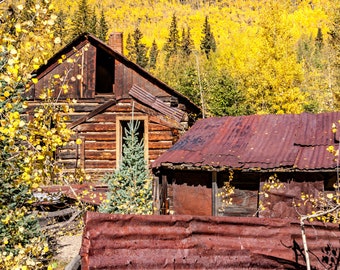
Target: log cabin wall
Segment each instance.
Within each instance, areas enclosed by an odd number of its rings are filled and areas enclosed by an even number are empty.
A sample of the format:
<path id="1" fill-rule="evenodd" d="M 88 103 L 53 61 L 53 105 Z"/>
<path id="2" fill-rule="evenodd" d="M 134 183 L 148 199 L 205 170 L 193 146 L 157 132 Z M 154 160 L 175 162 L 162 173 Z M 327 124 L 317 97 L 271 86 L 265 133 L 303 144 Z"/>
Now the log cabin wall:
<path id="1" fill-rule="evenodd" d="M 133 118 L 142 122 L 145 145 L 145 157 L 150 163 L 172 146 L 178 138 L 190 125 L 190 113 L 197 114 L 200 110 L 184 97 L 177 93 L 142 69 L 90 35 L 84 34 L 51 59 L 43 68 L 37 71 L 38 84 L 32 85 L 29 94 L 30 99 L 28 113 L 32 113 L 33 109 L 41 103 L 40 96 L 44 88 L 49 87 L 53 82 L 54 96 L 58 105 L 67 104 L 66 99 L 72 99 L 77 102 L 71 105 L 75 111 L 69 114 L 68 126 L 76 132 L 69 145 L 58 151 L 57 156 L 60 161 L 65 167 L 65 172 L 73 172 L 78 169 L 84 169 L 87 175 L 91 176 L 91 182 L 98 182 L 105 173 L 114 171 L 119 163 L 121 148 L 122 132 L 125 123 Z M 74 143 L 77 138 L 82 139 L 83 143 L 79 145 Z M 64 85 L 65 81 L 68 85 L 67 91 L 64 92 Z"/>

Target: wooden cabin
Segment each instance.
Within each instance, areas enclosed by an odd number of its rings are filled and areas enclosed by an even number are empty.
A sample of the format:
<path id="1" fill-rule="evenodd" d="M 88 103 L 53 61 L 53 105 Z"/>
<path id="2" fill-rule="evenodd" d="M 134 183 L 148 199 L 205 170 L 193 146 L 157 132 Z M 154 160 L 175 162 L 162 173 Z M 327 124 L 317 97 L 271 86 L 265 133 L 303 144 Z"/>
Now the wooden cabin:
<path id="1" fill-rule="evenodd" d="M 139 134 L 144 138 L 145 152 L 145 157 L 149 162 L 153 161 L 173 145 L 182 133 L 188 129 L 200 113 L 200 109 L 187 98 L 174 90 L 122 55 L 123 49 L 123 38 L 122 33 L 114 33 L 110 35 L 108 45 L 87 32 L 78 37 L 53 56 L 47 63 L 36 71 L 34 75 L 39 81 L 31 87 L 29 94 L 29 106 L 28 115 L 41 101 L 40 96 L 44 89 L 53 84 L 55 100 L 59 104 L 66 104 L 67 99 L 77 101 L 72 105 L 74 112 L 69 113 L 70 118 L 68 126 L 75 131 L 74 141 L 78 138 L 82 139 L 82 145 L 72 144 L 58 151 L 57 156 L 60 161 L 65 167 L 65 171 L 73 171 L 80 168 L 92 177 L 91 181 L 98 181 L 105 173 L 113 171 L 119 164 L 121 157 L 124 129 L 132 118 L 140 121 Z M 64 90 L 67 83 L 67 91 Z"/>
<path id="2" fill-rule="evenodd" d="M 161 214 L 172 214 L 228 216 L 253 216 L 283 218 L 297 217 L 297 213 L 292 203 L 301 198 L 301 192 L 317 196 L 319 191 L 334 191 L 333 186 L 337 181 L 336 164 L 335 157 L 327 151 L 327 146 L 332 146 L 337 150 L 339 141 L 339 134 L 332 134 L 332 123 L 337 123 L 340 118 L 340 112 L 313 114 L 305 113 L 297 115 L 256 115 L 233 117 L 214 117 L 197 121 L 186 134 L 182 136 L 178 142 L 152 164 L 153 170 L 158 177 L 158 192 L 156 200 L 160 202 Z M 261 193 L 263 185 L 271 177 L 275 177 L 285 184 L 278 189 L 272 189 L 266 197 Z M 230 181 L 235 188 L 234 193 L 226 199 L 233 198 L 232 204 L 226 207 L 221 196 L 225 182 Z M 307 205 L 298 209 L 302 214 L 310 210 Z M 266 211 L 258 211 L 261 203 L 266 207 Z"/>

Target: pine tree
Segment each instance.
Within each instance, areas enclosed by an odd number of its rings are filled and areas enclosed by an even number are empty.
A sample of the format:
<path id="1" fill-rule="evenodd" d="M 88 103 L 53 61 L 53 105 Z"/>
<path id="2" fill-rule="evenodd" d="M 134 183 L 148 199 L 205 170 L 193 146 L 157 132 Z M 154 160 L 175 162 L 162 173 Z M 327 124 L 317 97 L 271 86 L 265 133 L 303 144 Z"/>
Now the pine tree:
<path id="1" fill-rule="evenodd" d="M 144 68 L 147 66 L 149 60 L 147 56 L 147 53 L 148 49 L 145 44 L 141 42 L 141 40 L 143 37 L 143 35 L 139 28 L 137 27 L 134 32 L 133 36 L 134 40 L 134 44 L 136 51 L 136 63 L 139 65 Z"/>
<path id="2" fill-rule="evenodd" d="M 205 17 L 205 23 L 204 21 L 202 33 L 203 35 L 200 46 L 201 49 L 206 55 L 208 59 L 211 51 L 215 52 L 216 50 L 216 42 L 213 33 L 211 32 L 211 28 L 208 20 L 208 16 Z"/>
<path id="3" fill-rule="evenodd" d="M 147 66 L 149 60 L 147 56 L 147 50 L 148 50 L 145 44 L 141 42 L 142 37 L 143 39 L 143 35 L 142 33 L 138 27 L 137 26 L 132 35 L 132 37 L 130 34 L 128 35 L 126 48 L 128 52 L 128 58 L 139 65 L 144 68 Z"/>
<path id="4" fill-rule="evenodd" d="M 90 15 L 89 23 L 88 28 L 89 29 L 85 32 L 88 32 L 94 35 L 97 35 L 97 19 L 95 7 L 94 7 L 92 11 L 89 15 Z"/>
<path id="5" fill-rule="evenodd" d="M 126 44 L 126 48 L 125 46 L 127 53 L 127 58 L 132 61 L 133 61 L 134 57 L 135 59 L 134 52 L 134 48 L 131 34 L 129 32 L 127 37 Z"/>
<path id="6" fill-rule="evenodd" d="M 81 0 L 81 1 L 78 6 L 78 8 L 72 18 L 72 35 L 73 37 L 77 36 L 82 33 L 91 31 L 90 30 L 91 20 L 90 21 L 91 16 L 91 12 L 89 10 L 89 6 L 87 2 L 87 0 Z"/>
<path id="7" fill-rule="evenodd" d="M 119 168 L 113 173 L 105 176 L 104 181 L 108 182 L 109 190 L 107 194 L 107 198 L 100 206 L 100 212 L 109 213 L 134 214 L 152 214 L 152 194 L 150 182 L 150 177 L 147 166 L 147 163 L 144 157 L 144 141 L 138 139 L 138 129 L 141 122 L 132 120 L 128 124 L 128 126 L 125 130 L 126 134 L 125 138 L 125 143 L 123 146 L 123 151 L 122 162 Z"/>
<path id="8" fill-rule="evenodd" d="M 191 37 L 190 31 L 190 27 L 189 29 L 188 27 L 186 32 L 184 27 L 183 29 L 182 32 L 181 46 L 181 50 L 184 55 L 188 56 L 192 53 L 193 45 L 193 41 Z"/>
<path id="9" fill-rule="evenodd" d="M 99 21 L 98 30 L 97 35 L 98 33 L 98 38 L 102 40 L 103 41 L 107 41 L 107 35 L 109 28 L 107 22 L 105 18 L 104 10 L 102 8 L 101 13 L 100 19 Z"/>
<path id="10" fill-rule="evenodd" d="M 149 60 L 149 67 L 150 69 L 154 69 L 156 67 L 157 59 L 159 52 L 158 47 L 154 39 L 152 45 L 150 49 Z"/>
<path id="11" fill-rule="evenodd" d="M 175 14 L 173 14 L 171 24 L 169 30 L 169 35 L 163 49 L 166 53 L 166 59 L 167 61 L 171 58 L 170 57 L 177 54 L 180 47 L 180 39 L 178 30 L 177 25 L 177 18 Z"/>

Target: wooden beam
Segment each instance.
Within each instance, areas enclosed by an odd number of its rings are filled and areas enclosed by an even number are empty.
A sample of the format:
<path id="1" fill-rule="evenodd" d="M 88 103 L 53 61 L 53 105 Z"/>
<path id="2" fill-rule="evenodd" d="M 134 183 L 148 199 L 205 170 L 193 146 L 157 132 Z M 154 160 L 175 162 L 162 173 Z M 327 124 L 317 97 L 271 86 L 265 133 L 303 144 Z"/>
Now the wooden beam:
<path id="1" fill-rule="evenodd" d="M 67 127 L 71 129 L 85 122 L 89 119 L 102 112 L 109 107 L 116 104 L 116 100 L 114 99 L 112 99 L 106 102 L 107 103 L 102 104 L 97 107 L 92 111 L 88 114 L 80 118 L 74 122 Z"/>
<path id="2" fill-rule="evenodd" d="M 217 216 L 217 195 L 218 191 L 217 180 L 217 173 L 216 171 L 212 171 L 212 214 L 213 216 Z"/>

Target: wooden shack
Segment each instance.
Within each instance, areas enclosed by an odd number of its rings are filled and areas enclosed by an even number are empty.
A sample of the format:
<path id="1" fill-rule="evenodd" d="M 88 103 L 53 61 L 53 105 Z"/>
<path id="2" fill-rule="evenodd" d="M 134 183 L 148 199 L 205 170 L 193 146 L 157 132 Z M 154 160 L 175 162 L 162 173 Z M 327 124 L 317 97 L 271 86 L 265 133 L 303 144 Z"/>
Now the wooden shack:
<path id="1" fill-rule="evenodd" d="M 297 217 L 297 212 L 293 205 L 300 198 L 302 192 L 317 196 L 319 191 L 332 191 L 337 179 L 337 164 L 333 155 L 327 151 L 328 146 L 332 146 L 337 149 L 339 141 L 339 134 L 333 134 L 331 130 L 333 123 L 337 123 L 340 118 L 340 111 L 331 113 L 311 114 L 310 113 L 283 115 L 256 115 L 232 117 L 214 117 L 197 121 L 185 135 L 171 148 L 156 160 L 152 165 L 154 173 L 159 177 L 157 198 L 160 202 L 161 213 L 166 214 L 210 215 L 231 216 L 254 216 L 284 218 Z M 285 184 L 278 189 L 272 189 L 266 198 L 261 193 L 263 184 L 274 176 Z M 224 207 L 222 191 L 225 183 L 230 180 L 235 192 L 228 197 L 233 199 L 231 206 Z M 258 211 L 261 202 L 265 205 L 266 211 Z M 297 210 L 303 213 L 309 210 L 305 206 Z"/>
<path id="2" fill-rule="evenodd" d="M 87 175 L 92 177 L 91 181 L 97 181 L 106 173 L 114 170 L 120 162 L 125 128 L 131 119 L 140 121 L 139 133 L 144 138 L 145 150 L 145 157 L 150 163 L 172 146 L 183 132 L 189 128 L 200 113 L 200 109 L 187 98 L 165 84 L 140 67 L 123 56 L 123 38 L 122 33 L 114 33 L 110 35 L 109 44 L 104 43 L 89 33 L 84 33 L 75 39 L 57 53 L 43 66 L 33 74 L 39 81 L 30 88 L 28 115 L 41 101 L 40 96 L 44 89 L 53 85 L 55 99 L 58 104 L 67 104 L 65 100 L 73 100 L 72 106 L 74 111 L 70 113 L 68 126 L 75 131 L 74 141 L 78 138 L 82 139 L 82 145 L 72 144 L 58 151 L 57 156 L 60 161 L 65 167 L 65 171 L 73 171 L 78 168 L 84 169 Z"/>

